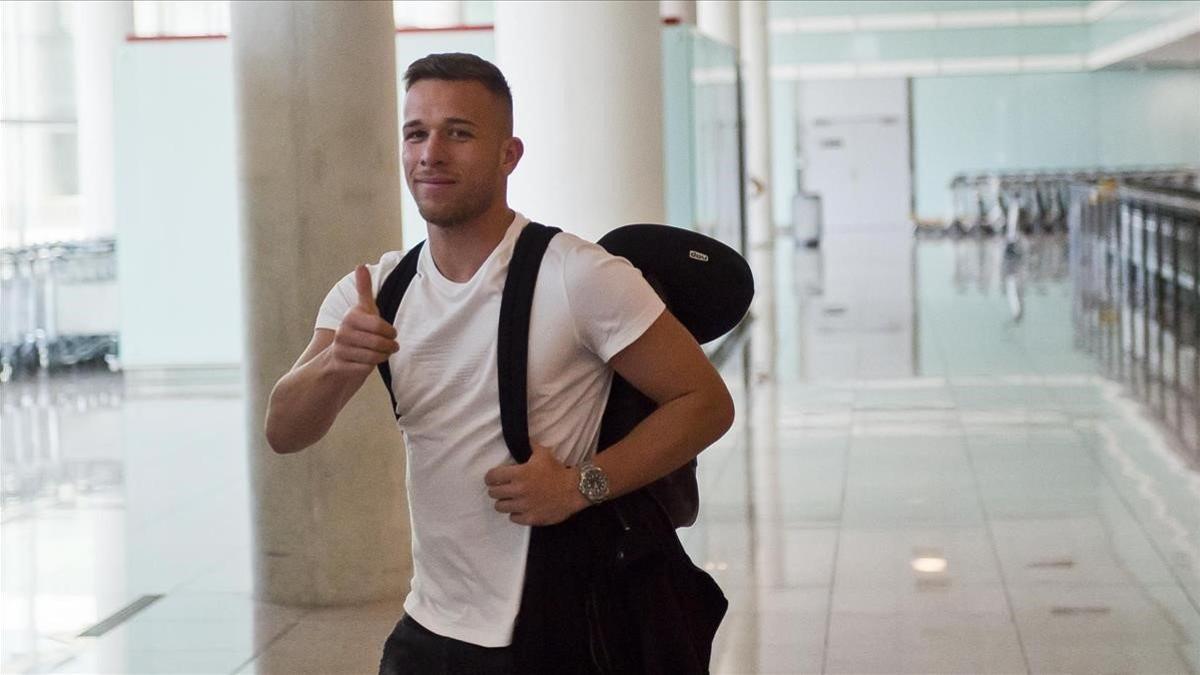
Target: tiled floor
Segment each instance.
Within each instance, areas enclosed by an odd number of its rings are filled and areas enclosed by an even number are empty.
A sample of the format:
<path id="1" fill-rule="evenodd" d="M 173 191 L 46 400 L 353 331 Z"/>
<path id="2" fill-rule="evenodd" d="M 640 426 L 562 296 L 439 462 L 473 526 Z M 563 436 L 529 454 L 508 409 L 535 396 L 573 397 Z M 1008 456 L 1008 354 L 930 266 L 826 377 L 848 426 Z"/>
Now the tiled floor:
<path id="1" fill-rule="evenodd" d="M 1117 385 L 1099 376 L 1093 357 L 1075 350 L 1061 240 L 1031 241 L 1016 297 L 993 241 L 884 241 L 846 238 L 826 241 L 820 252 L 778 246 L 775 325 L 764 319 L 723 370 L 739 403 L 735 429 L 701 457 L 702 517 L 681 535 L 693 557 L 719 580 L 732 603 L 715 648 L 713 670 L 720 673 L 1200 673 L 1200 474 L 1181 465 L 1166 433 Z M 5 673 L 374 673 L 382 641 L 401 612 L 398 603 L 326 611 L 281 607 L 254 601 L 241 399 L 235 387 L 203 382 L 151 384 L 104 376 L 75 376 L 5 385 L 3 395 L 2 666 Z M 79 633 L 142 596 L 163 596 L 101 637 L 79 637 Z M 773 327 L 776 353 L 764 353 Z"/>

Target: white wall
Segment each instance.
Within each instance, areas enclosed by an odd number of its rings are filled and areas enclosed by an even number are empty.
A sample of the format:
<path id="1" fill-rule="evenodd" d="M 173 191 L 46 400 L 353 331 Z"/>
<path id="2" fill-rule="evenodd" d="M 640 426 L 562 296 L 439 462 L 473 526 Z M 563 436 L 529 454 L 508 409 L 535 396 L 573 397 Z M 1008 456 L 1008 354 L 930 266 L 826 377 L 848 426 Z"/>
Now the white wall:
<path id="1" fill-rule="evenodd" d="M 116 69 L 116 226 L 122 362 L 127 369 L 187 366 L 227 366 L 241 363 L 241 297 L 231 61 L 229 46 L 224 39 L 127 43 L 119 48 Z"/>
<path id="2" fill-rule="evenodd" d="M 1162 165 L 1196 164 L 1200 155 L 1200 70 L 1069 73 L 916 78 L 913 83 L 914 144 L 918 214 L 923 218 L 945 218 L 951 206 L 948 184 L 956 173 L 967 172 Z"/>

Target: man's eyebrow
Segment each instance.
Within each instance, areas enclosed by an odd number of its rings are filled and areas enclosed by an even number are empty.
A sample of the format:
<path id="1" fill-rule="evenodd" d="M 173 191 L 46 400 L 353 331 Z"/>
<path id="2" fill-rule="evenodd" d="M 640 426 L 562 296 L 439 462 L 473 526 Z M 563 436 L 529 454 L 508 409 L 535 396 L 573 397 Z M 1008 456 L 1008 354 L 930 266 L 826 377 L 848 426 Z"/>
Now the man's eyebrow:
<path id="1" fill-rule="evenodd" d="M 444 124 L 457 124 L 478 127 L 478 124 L 471 120 L 464 118 L 451 117 L 444 120 Z M 407 129 L 411 127 L 420 126 L 425 124 L 421 119 L 414 119 L 405 123 L 402 128 Z"/>

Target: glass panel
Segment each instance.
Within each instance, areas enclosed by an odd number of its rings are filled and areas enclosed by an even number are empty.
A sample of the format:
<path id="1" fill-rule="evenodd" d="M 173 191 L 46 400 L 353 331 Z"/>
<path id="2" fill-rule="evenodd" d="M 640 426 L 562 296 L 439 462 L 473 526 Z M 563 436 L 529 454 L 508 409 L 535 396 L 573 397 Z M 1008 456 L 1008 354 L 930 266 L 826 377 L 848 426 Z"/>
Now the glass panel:
<path id="1" fill-rule="evenodd" d="M 732 47 L 699 34 L 693 34 L 692 100 L 693 104 L 692 127 L 693 157 L 695 161 L 694 186 L 694 224 L 697 230 L 740 250 L 742 225 L 740 190 L 740 148 L 738 98 L 737 53 Z"/>
<path id="2" fill-rule="evenodd" d="M 3 3 L 0 7 L 0 74 L 0 168 L 4 172 L 0 185 L 0 248 L 83 237 L 79 223 L 73 44 L 70 2 L 38 2 L 34 3 Z"/>
<path id="3" fill-rule="evenodd" d="M 736 54 L 734 48 L 700 35 L 690 26 L 665 27 L 663 35 L 664 67 L 664 131 L 668 221 L 673 225 L 690 228 L 722 241 L 736 249 L 741 249 L 740 151 Z"/>
<path id="4" fill-rule="evenodd" d="M 230 25 L 229 10 L 229 2 L 224 0 L 200 0 L 178 1 L 152 0 L 133 0 L 135 35 L 151 37 L 166 36 L 228 35 Z"/>

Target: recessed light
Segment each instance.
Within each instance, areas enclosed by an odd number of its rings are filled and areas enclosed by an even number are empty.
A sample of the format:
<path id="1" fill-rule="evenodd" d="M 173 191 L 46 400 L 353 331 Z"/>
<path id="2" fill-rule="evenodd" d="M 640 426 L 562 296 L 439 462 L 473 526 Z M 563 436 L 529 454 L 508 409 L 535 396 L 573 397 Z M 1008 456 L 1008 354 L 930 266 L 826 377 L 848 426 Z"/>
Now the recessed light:
<path id="1" fill-rule="evenodd" d="M 947 568 L 948 564 L 946 558 L 936 557 L 920 557 L 913 559 L 911 564 L 913 569 L 918 572 L 931 574 L 944 572 Z"/>

